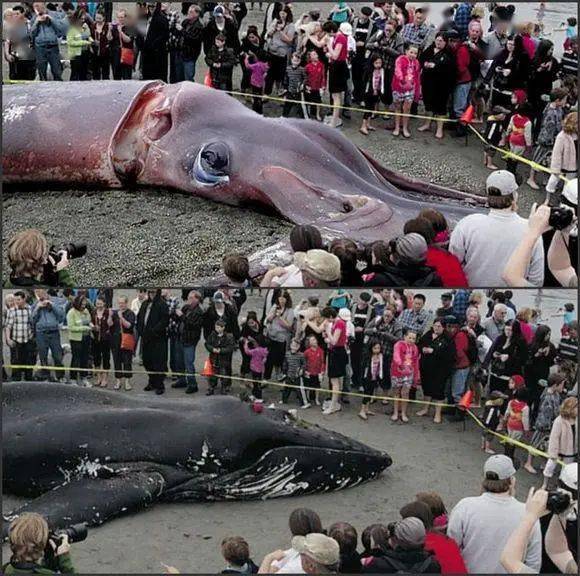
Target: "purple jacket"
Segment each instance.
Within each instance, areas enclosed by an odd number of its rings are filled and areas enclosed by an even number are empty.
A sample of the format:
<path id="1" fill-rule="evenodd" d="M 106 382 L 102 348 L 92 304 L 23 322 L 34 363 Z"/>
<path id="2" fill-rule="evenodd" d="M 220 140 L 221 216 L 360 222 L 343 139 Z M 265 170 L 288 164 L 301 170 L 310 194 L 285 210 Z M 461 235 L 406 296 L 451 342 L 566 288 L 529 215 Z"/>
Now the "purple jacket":
<path id="1" fill-rule="evenodd" d="M 269 64 L 265 62 L 259 61 L 252 63 L 250 62 L 248 57 L 246 56 L 245 62 L 246 68 L 248 68 L 251 72 L 250 82 L 251 86 L 258 88 L 264 88 L 265 84 L 265 80 L 266 74 L 269 68 Z"/>
<path id="2" fill-rule="evenodd" d="M 258 346 L 258 347 L 251 349 L 248 346 L 246 341 L 244 344 L 244 350 L 247 355 L 250 356 L 250 370 L 254 373 L 259 374 L 263 374 L 265 367 L 266 359 L 268 355 L 268 348 Z"/>

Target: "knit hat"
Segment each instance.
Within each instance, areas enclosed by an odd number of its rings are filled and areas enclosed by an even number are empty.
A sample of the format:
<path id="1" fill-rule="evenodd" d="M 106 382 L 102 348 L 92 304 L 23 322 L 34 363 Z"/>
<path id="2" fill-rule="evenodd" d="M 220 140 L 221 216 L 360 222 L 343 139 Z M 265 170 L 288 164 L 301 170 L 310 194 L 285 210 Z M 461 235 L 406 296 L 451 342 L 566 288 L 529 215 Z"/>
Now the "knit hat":
<path id="1" fill-rule="evenodd" d="M 223 6 L 219 6 L 219 5 L 215 7 L 213 11 L 213 16 L 215 17 L 219 16 L 223 17 L 225 15 L 225 11 Z"/>
<path id="2" fill-rule="evenodd" d="M 366 16 L 369 17 L 372 15 L 372 9 L 368 6 L 363 6 L 361 9 L 361 13 Z"/>
<path id="3" fill-rule="evenodd" d="M 306 252 L 297 252 L 294 257 L 294 262 L 299 269 L 308 273 L 316 279 L 327 282 L 334 282 L 339 280 L 341 276 L 341 265 L 338 257 L 323 250 L 317 249 L 313 249 Z"/>
<path id="4" fill-rule="evenodd" d="M 410 233 L 398 238 L 396 241 L 396 253 L 402 263 L 409 264 L 417 264 L 422 263 L 426 260 L 427 254 L 427 244 L 423 236 L 417 233 Z"/>
<path id="5" fill-rule="evenodd" d="M 511 379 L 514 383 L 514 389 L 516 390 L 520 389 L 525 388 L 525 382 L 524 378 L 520 375 L 513 375 L 512 374 Z"/>
<path id="6" fill-rule="evenodd" d="M 423 523 L 419 518 L 413 517 L 408 517 L 397 523 L 394 530 L 394 535 L 400 547 L 406 549 L 421 548 L 424 546 L 426 535 L 425 527 Z"/>
<path id="7" fill-rule="evenodd" d="M 519 105 L 523 104 L 527 99 L 527 94 L 525 90 L 521 89 L 517 89 L 513 91 L 513 95 L 515 96 L 516 100 L 516 104 Z"/>
<path id="8" fill-rule="evenodd" d="M 220 291 L 217 291 L 213 296 L 213 303 L 224 302 L 224 299 L 225 301 L 224 293 Z"/>
<path id="9" fill-rule="evenodd" d="M 370 302 L 372 298 L 372 295 L 368 292 L 361 292 L 359 296 L 362 301 L 365 302 Z"/>

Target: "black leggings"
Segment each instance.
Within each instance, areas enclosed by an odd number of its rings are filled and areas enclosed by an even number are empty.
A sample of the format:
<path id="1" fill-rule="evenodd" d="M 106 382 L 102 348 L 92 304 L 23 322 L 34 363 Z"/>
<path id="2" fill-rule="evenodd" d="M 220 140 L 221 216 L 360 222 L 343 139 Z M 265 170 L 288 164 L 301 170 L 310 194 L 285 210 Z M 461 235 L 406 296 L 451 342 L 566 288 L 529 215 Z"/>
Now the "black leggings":
<path id="1" fill-rule="evenodd" d="M 271 95 L 274 83 L 281 83 L 283 80 L 288 60 L 286 56 L 277 56 L 270 53 L 270 67 L 266 79 L 265 90 L 265 94 Z"/>
<path id="2" fill-rule="evenodd" d="M 252 395 L 257 399 L 262 399 L 262 386 L 260 382 L 262 379 L 262 374 L 256 373 L 252 371 L 251 374 L 252 380 L 254 380 L 252 387 Z"/>
<path id="3" fill-rule="evenodd" d="M 265 372 L 264 376 L 267 381 L 271 378 L 273 369 L 275 367 L 281 368 L 283 364 L 286 351 L 286 342 L 281 342 L 270 340 L 268 344 L 268 349 L 269 351 L 265 366 Z"/>
<path id="4" fill-rule="evenodd" d="M 365 395 L 362 401 L 362 404 L 365 405 L 369 404 L 372 396 L 374 396 L 375 391 L 377 386 L 380 386 L 380 380 L 373 380 L 370 378 L 365 378 L 363 381 L 364 391 Z"/>
<path id="5" fill-rule="evenodd" d="M 304 383 L 305 387 L 309 388 L 313 388 L 320 389 L 320 376 L 316 375 L 312 375 L 308 377 L 304 377 Z M 309 401 L 312 402 L 316 399 L 316 391 L 310 389 L 305 392 L 307 392 Z"/>
<path id="6" fill-rule="evenodd" d="M 69 373 L 71 381 L 78 378 L 87 378 L 88 374 L 87 370 L 88 368 L 90 345 L 90 337 L 85 337 L 80 341 L 71 341 L 70 343 L 72 356 Z M 74 369 L 79 368 L 86 369 L 78 372 Z"/>
<path id="7" fill-rule="evenodd" d="M 110 360 L 111 358 L 111 344 L 109 340 L 98 341 L 94 340 L 93 343 L 93 363 L 95 368 L 102 368 L 109 371 L 111 364 Z"/>

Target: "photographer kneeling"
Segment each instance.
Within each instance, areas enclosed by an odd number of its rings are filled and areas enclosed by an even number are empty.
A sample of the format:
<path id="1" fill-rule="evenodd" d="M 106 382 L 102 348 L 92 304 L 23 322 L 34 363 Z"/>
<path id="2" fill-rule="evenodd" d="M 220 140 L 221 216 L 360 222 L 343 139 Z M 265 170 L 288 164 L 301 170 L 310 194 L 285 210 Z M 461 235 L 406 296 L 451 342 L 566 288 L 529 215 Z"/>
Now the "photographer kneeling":
<path id="1" fill-rule="evenodd" d="M 539 519 L 546 518 L 547 527 L 544 539 L 545 556 L 540 573 L 554 573 L 558 570 L 565 574 L 578 574 L 577 555 L 577 512 L 578 500 L 577 485 L 578 463 L 565 465 L 562 471 L 558 490 L 552 492 L 531 489 L 526 503 L 526 512 L 519 525 L 506 542 L 500 561 L 507 573 L 538 573 L 523 562 L 526 549 L 534 526 Z"/>
<path id="2" fill-rule="evenodd" d="M 4 575 L 45 574 L 74 574 L 75 572 L 70 554 L 70 546 L 67 534 L 59 536 L 57 541 L 52 539 L 47 522 L 43 517 L 35 513 L 24 513 L 11 523 L 9 534 L 9 541 L 12 554 L 10 562 L 2 567 L 2 571 Z M 45 554 L 48 550 L 49 561 L 45 558 Z"/>
<path id="3" fill-rule="evenodd" d="M 7 243 L 7 255 L 11 270 L 9 279 L 4 282 L 4 288 L 35 286 L 55 286 L 69 288 L 74 288 L 76 285 L 67 269 L 71 259 L 82 256 L 86 253 L 86 246 L 82 244 L 76 245 L 70 244 L 59 250 L 53 247 L 49 247 L 46 237 L 39 231 L 34 229 L 28 229 L 15 234 Z"/>

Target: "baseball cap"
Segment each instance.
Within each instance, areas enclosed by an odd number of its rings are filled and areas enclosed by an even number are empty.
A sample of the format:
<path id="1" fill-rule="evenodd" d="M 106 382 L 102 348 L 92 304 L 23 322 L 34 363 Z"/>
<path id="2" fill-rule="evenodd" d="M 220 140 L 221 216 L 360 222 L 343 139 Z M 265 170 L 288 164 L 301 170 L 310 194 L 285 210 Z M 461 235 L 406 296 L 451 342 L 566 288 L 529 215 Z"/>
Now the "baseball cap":
<path id="1" fill-rule="evenodd" d="M 577 462 L 566 464 L 563 468 L 559 478 L 559 482 L 563 484 L 572 490 L 577 491 L 578 489 L 578 463 Z"/>
<path id="2" fill-rule="evenodd" d="M 339 280 L 341 276 L 341 265 L 338 257 L 324 250 L 316 249 L 312 249 L 305 253 L 301 252 L 295 253 L 294 261 L 296 265 L 301 271 L 305 271 L 315 278 L 322 281 L 329 282 L 333 282 Z"/>
<path id="3" fill-rule="evenodd" d="M 342 24 L 341 22 L 339 29 L 341 33 L 347 36 L 351 36 L 353 32 L 353 30 L 351 24 L 347 22 L 343 22 Z"/>
<path id="4" fill-rule="evenodd" d="M 410 233 L 398 238 L 396 241 L 396 254 L 403 263 L 412 264 L 423 262 L 426 260 L 427 252 L 427 244 L 425 239 L 419 233 Z"/>
<path id="5" fill-rule="evenodd" d="M 340 559 L 340 549 L 338 543 L 334 539 L 319 533 L 311 533 L 306 536 L 295 536 L 292 540 L 292 548 L 298 552 L 307 556 L 316 562 L 325 566 L 331 566 L 337 564 Z"/>
<path id="6" fill-rule="evenodd" d="M 346 321 L 350 321 L 352 317 L 350 310 L 347 308 L 341 308 L 338 313 L 338 317 L 343 320 Z"/>
<path id="7" fill-rule="evenodd" d="M 223 292 L 219 291 L 217 291 L 213 296 L 213 302 L 224 302 L 224 296 Z"/>
<path id="8" fill-rule="evenodd" d="M 445 326 L 450 325 L 457 325 L 460 323 L 458 319 L 453 315 L 448 315 L 443 318 L 443 322 Z"/>
<path id="9" fill-rule="evenodd" d="M 577 206 L 578 204 L 578 180 L 576 177 L 575 179 L 568 181 L 565 185 L 562 192 L 562 196 L 572 205 Z"/>
<path id="10" fill-rule="evenodd" d="M 394 529 L 394 537 L 396 538 L 398 545 L 402 548 L 421 548 L 424 546 L 426 535 L 425 527 L 423 523 L 419 518 L 413 517 L 408 517 L 397 523 Z"/>
<path id="11" fill-rule="evenodd" d="M 215 7 L 213 11 L 213 16 L 224 16 L 225 12 L 224 7 L 219 5 Z"/>
<path id="12" fill-rule="evenodd" d="M 487 179 L 486 184 L 486 190 L 489 195 L 490 193 L 490 189 L 498 190 L 500 196 L 507 196 L 515 194 L 518 190 L 518 185 L 514 175 L 510 172 L 506 170 L 498 170 L 493 172 Z M 491 195 L 497 195 L 496 193 Z"/>
<path id="13" fill-rule="evenodd" d="M 498 480 L 505 480 L 510 478 L 516 474 L 516 470 L 513 464 L 512 459 L 505 455 L 497 454 L 487 458 L 484 467 L 484 474 L 487 478 L 489 474 L 496 475 Z M 488 478 L 492 480 L 497 478 Z"/>
<path id="14" fill-rule="evenodd" d="M 441 294 L 441 300 L 452 300 L 453 298 L 453 297 L 452 293 L 448 292 Z"/>

